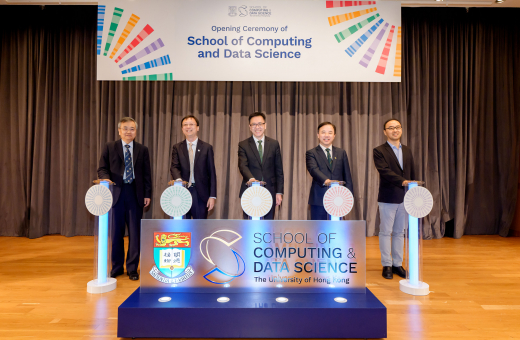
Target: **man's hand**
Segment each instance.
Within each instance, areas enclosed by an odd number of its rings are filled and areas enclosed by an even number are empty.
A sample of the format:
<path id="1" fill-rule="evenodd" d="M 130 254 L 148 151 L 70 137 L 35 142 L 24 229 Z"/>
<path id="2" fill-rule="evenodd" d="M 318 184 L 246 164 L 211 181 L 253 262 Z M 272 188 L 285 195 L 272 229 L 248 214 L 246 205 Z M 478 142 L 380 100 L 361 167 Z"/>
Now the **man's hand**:
<path id="1" fill-rule="evenodd" d="M 324 182 L 324 186 L 329 186 L 330 184 L 331 182 L 332 184 L 332 180 L 328 179 Z"/>
<path id="2" fill-rule="evenodd" d="M 145 198 L 144 200 L 145 206 L 144 204 L 144 208 L 148 207 L 150 205 L 151 199 L 149 198 Z"/>
<path id="3" fill-rule="evenodd" d="M 413 183 L 416 181 L 409 180 L 405 180 L 404 182 L 403 180 L 402 186 L 407 186 L 411 183 Z"/>
<path id="4" fill-rule="evenodd" d="M 111 184 L 114 183 L 109 179 L 97 179 L 99 180 L 94 180 L 93 183 L 96 184 L 100 184 L 102 182 L 107 182 Z"/>
<path id="5" fill-rule="evenodd" d="M 276 194 L 276 206 L 279 206 L 282 202 L 283 196 L 280 194 Z"/>
<path id="6" fill-rule="evenodd" d="M 215 199 L 213 198 L 209 198 L 208 203 L 207 201 L 207 205 L 208 211 L 211 211 L 214 207 L 215 203 Z"/>
<path id="7" fill-rule="evenodd" d="M 248 185 L 252 183 L 252 182 L 256 182 L 258 181 L 254 178 L 251 178 L 247 183 Z"/>

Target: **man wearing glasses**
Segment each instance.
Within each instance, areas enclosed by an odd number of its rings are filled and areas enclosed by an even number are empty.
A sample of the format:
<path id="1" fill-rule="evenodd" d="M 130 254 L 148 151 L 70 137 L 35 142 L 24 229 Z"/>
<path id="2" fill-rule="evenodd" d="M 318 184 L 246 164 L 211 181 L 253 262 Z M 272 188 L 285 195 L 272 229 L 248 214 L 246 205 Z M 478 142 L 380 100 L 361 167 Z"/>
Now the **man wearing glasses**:
<path id="1" fill-rule="evenodd" d="M 404 243 L 404 233 L 408 221 L 408 217 L 403 204 L 405 192 L 405 186 L 415 178 L 414 163 L 411 151 L 408 147 L 400 143 L 402 132 L 402 124 L 394 118 L 384 122 L 383 132 L 388 141 L 373 150 L 374 163 L 380 175 L 380 181 L 378 199 L 380 218 L 379 242 L 383 269 L 382 276 L 386 279 L 392 279 L 394 273 L 401 277 L 406 279 L 406 270 L 402 267 Z"/>
<path id="2" fill-rule="evenodd" d="M 185 136 L 185 140 L 173 146 L 170 172 L 173 180 L 182 180 L 188 183 L 188 189 L 192 196 L 192 206 L 190 210 L 186 215 L 186 219 L 207 219 L 209 211 L 214 208 L 216 197 L 217 185 L 213 147 L 209 144 L 203 141 L 198 138 L 199 122 L 196 117 L 190 115 L 183 118 L 181 122 L 182 131 Z"/>
<path id="3" fill-rule="evenodd" d="M 128 250 L 126 258 L 126 269 L 130 280 L 139 280 L 138 270 L 140 251 L 140 225 L 143 213 L 143 209 L 149 206 L 151 199 L 152 185 L 149 152 L 147 147 L 134 141 L 136 136 L 137 124 L 133 118 L 123 117 L 118 124 L 118 131 L 121 139 L 114 142 L 107 143 L 100 158 L 98 171 L 98 178 L 114 182 L 113 189 L 113 206 L 112 210 L 113 226 L 111 238 L 112 242 L 112 249 L 111 256 L 112 264 L 111 277 L 116 277 L 124 273 L 124 264 L 125 260 L 124 245 L 125 225 L 128 225 Z"/>
<path id="4" fill-rule="evenodd" d="M 265 136 L 266 124 L 266 117 L 264 113 L 256 112 L 249 115 L 249 127 L 253 135 L 239 143 L 238 156 L 238 166 L 243 178 L 240 190 L 239 197 L 241 197 L 244 191 L 248 188 L 247 183 L 254 181 L 263 181 L 266 183 L 265 188 L 269 190 L 276 206 L 280 205 L 283 197 L 284 181 L 282 158 L 279 144 L 277 140 Z M 273 206 L 269 213 L 263 218 L 272 220 L 274 217 L 275 206 Z M 248 218 L 244 212 L 244 218 Z"/>

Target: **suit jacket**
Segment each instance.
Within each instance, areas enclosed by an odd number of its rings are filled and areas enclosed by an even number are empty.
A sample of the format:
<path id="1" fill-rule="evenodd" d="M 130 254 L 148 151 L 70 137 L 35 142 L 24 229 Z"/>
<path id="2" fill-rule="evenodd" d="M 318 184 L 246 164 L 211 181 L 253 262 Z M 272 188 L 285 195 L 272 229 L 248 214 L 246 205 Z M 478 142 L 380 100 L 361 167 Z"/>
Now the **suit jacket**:
<path id="1" fill-rule="evenodd" d="M 195 159 L 194 160 L 194 172 L 195 188 L 201 200 L 207 202 L 210 197 L 217 197 L 217 185 L 216 172 L 214 162 L 214 153 L 211 145 L 199 139 L 198 138 L 196 150 L 194 150 Z M 180 178 L 184 181 L 188 182 L 190 178 L 190 166 L 188 149 L 186 140 L 183 141 L 173 146 L 172 153 L 172 157 L 170 170 L 173 181 Z"/>
<path id="2" fill-rule="evenodd" d="M 374 163 L 380 175 L 380 182 L 379 187 L 378 202 L 399 204 L 404 201 L 405 189 L 402 185 L 402 182 L 406 180 L 416 180 L 415 174 L 413 157 L 410 149 L 406 146 L 402 144 L 403 164 L 403 168 L 401 168 L 397 157 L 389 144 L 386 141 L 385 143 L 373 149 L 373 153 Z"/>
<path id="3" fill-rule="evenodd" d="M 309 196 L 309 204 L 312 205 L 323 206 L 323 198 L 325 193 L 328 189 L 328 187 L 323 185 L 326 179 L 342 181 L 346 181 L 345 185 L 354 195 L 353 184 L 347 154 L 343 149 L 332 146 L 332 157 L 333 159 L 332 166 L 329 165 L 326 155 L 320 145 L 315 148 L 311 149 L 306 152 L 306 167 L 313 179 Z"/>
<path id="4" fill-rule="evenodd" d="M 273 196 L 277 193 L 284 194 L 284 179 L 282 158 L 279 144 L 277 140 L 265 136 L 265 144 L 263 150 L 263 159 L 260 163 L 260 156 L 253 137 L 253 135 L 239 143 L 238 156 L 238 166 L 243 178 L 242 184 L 240 190 L 239 197 L 241 197 L 244 191 L 248 188 L 246 183 L 252 178 L 266 182 L 266 188 L 270 191 Z"/>
<path id="5" fill-rule="evenodd" d="M 109 179 L 116 183 L 113 187 L 113 206 L 118 201 L 123 183 L 123 176 L 125 169 L 122 140 L 107 143 L 103 151 L 99 162 L 98 175 L 98 179 Z M 135 141 L 133 143 L 133 159 L 134 179 L 136 187 L 137 202 L 142 208 L 144 205 L 144 198 L 151 198 L 152 188 L 151 172 L 149 152 L 147 147 Z"/>

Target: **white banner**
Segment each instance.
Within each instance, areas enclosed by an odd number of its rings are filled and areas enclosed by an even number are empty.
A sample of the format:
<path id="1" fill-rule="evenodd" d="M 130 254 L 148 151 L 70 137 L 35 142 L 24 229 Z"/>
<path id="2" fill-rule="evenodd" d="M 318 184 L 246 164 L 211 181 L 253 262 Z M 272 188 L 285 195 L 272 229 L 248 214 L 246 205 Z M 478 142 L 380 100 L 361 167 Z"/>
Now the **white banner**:
<path id="1" fill-rule="evenodd" d="M 201 81 L 352 81 L 401 82 L 401 6 L 399 1 L 383 1 L 255 0 L 227 1 L 213 0 L 100 0 L 98 8 L 97 80 L 178 80 Z"/>

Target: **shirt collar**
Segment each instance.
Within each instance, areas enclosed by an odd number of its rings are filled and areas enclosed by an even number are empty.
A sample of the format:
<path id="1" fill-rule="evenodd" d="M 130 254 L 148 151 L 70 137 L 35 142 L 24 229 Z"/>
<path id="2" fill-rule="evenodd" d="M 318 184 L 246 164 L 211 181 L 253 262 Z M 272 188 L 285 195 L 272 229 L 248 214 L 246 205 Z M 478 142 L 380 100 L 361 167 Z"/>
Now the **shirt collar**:
<path id="1" fill-rule="evenodd" d="M 255 144 L 258 144 L 258 141 L 262 141 L 262 145 L 265 145 L 265 133 L 262 138 L 263 139 L 257 139 L 253 134 L 254 141 L 255 139 Z"/>
<path id="2" fill-rule="evenodd" d="M 191 142 L 195 148 L 196 144 L 197 146 L 198 139 L 198 137 L 195 141 Z M 186 142 L 189 148 L 189 143 L 191 143 L 187 140 L 186 141 Z"/>
<path id="3" fill-rule="evenodd" d="M 133 141 L 132 141 L 129 143 L 128 144 L 126 143 L 121 139 L 123 147 L 125 147 L 125 145 L 129 145 L 132 150 L 133 147 Z"/>
<path id="4" fill-rule="evenodd" d="M 320 144 L 322 143 L 319 144 L 323 151 L 324 151 L 325 153 L 327 148 L 324 146 Z M 332 151 L 332 145 L 329 147 L 328 148 L 330 151 L 331 153 Z"/>
<path id="5" fill-rule="evenodd" d="M 393 149 L 397 150 L 398 148 L 394 145 L 387 141 L 387 142 L 391 147 Z M 402 145 L 403 144 L 399 143 L 399 149 L 402 149 Z"/>

